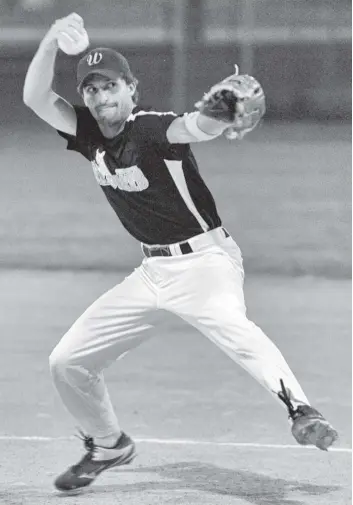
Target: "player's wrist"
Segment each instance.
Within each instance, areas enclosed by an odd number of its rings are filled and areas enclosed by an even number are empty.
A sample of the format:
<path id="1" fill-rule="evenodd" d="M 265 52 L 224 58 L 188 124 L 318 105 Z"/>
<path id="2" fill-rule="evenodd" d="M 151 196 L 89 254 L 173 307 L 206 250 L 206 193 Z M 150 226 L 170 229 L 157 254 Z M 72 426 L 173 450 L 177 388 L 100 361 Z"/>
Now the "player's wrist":
<path id="1" fill-rule="evenodd" d="M 230 125 L 222 121 L 206 115 L 200 112 L 197 116 L 196 120 L 198 128 L 206 134 L 211 135 L 219 135 L 223 133 L 223 131 Z"/>
<path id="2" fill-rule="evenodd" d="M 50 30 L 45 36 L 42 40 L 40 44 L 40 49 L 44 50 L 45 51 L 58 51 L 58 43 L 56 35 Z"/>
<path id="3" fill-rule="evenodd" d="M 188 132 L 199 141 L 204 141 L 211 140 L 218 136 L 221 132 L 216 131 L 212 131 L 212 129 L 207 127 L 204 123 L 202 119 L 200 119 L 200 113 L 197 111 L 185 114 L 184 117 L 185 126 Z"/>

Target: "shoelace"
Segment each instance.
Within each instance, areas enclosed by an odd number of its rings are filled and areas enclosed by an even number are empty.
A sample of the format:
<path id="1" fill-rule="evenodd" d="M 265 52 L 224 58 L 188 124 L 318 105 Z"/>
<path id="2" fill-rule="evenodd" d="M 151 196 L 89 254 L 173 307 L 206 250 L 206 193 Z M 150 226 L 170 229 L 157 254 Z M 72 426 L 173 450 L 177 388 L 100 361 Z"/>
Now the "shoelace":
<path id="1" fill-rule="evenodd" d="M 295 410 L 294 407 L 291 401 L 287 390 L 284 385 L 284 383 L 282 379 L 280 379 L 281 389 L 281 391 L 277 393 L 277 394 L 281 401 L 283 401 L 287 407 L 290 418 L 294 420 L 300 413 L 299 411 L 299 407 Z"/>
<path id="2" fill-rule="evenodd" d="M 88 461 L 92 460 L 93 455 L 96 450 L 96 446 L 95 446 L 93 437 L 90 436 L 84 433 L 81 429 L 77 428 L 79 434 L 75 434 L 75 437 L 80 439 L 80 440 L 84 442 L 84 447 L 87 452 L 77 464 L 72 466 L 71 470 L 75 473 Z"/>
<path id="3" fill-rule="evenodd" d="M 76 438 L 78 438 L 82 441 L 84 442 L 84 446 L 86 450 L 90 452 L 94 452 L 96 447 L 94 443 L 94 438 L 86 434 L 79 428 L 78 429 L 79 435 L 75 434 Z"/>

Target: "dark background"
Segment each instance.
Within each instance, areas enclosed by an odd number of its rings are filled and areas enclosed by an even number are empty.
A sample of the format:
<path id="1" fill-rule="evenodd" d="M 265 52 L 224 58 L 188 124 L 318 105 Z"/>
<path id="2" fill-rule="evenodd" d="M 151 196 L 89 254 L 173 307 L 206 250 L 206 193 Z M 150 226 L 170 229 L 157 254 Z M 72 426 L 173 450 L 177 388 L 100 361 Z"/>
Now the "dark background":
<path id="1" fill-rule="evenodd" d="M 280 2 L 276 0 L 220 0 L 216 2 L 209 0 L 192 0 L 185 2 L 156 0 L 147 2 L 140 0 L 129 3 L 125 0 L 113 5 L 107 0 L 100 0 L 99 10 L 92 1 L 18 0 L 2 1 L 0 27 L 0 75 L 3 93 L 6 97 L 2 104 L 2 118 L 6 121 L 20 122 L 29 120 L 29 115 L 21 102 L 21 97 L 24 75 L 41 37 L 55 19 L 75 11 L 82 15 L 91 38 L 91 47 L 104 45 L 116 48 L 127 56 L 136 75 L 140 81 L 143 101 L 161 109 L 175 108 L 180 102 L 187 110 L 214 83 L 230 74 L 234 63 L 240 64 L 243 73 L 250 69 L 263 85 L 266 93 L 269 119 L 351 120 L 351 39 L 350 30 L 351 4 L 345 0 Z M 74 75 L 78 58 L 67 57 L 60 52 L 58 59 L 56 84 L 58 91 L 71 100 L 77 100 Z M 182 89 L 174 89 L 180 85 L 180 74 L 182 74 Z M 182 100 L 177 100 L 179 92 L 183 94 Z M 181 47 L 184 53 L 180 59 Z"/>
<path id="2" fill-rule="evenodd" d="M 351 315 L 351 4 L 346 0 L 313 0 L 174 0 L 0 0 L 0 79 L 1 83 L 0 168 L 0 448 L 4 456 L 0 464 L 0 504 L 31 505 L 127 505 L 186 504 L 206 505 L 351 505 L 351 350 L 352 338 Z M 138 443 L 139 458 L 126 470 L 105 473 L 86 495 L 66 498 L 53 493 L 53 478 L 81 457 L 81 447 L 74 438 L 75 421 L 68 416 L 52 387 L 47 357 L 68 328 L 90 303 L 129 274 L 142 260 L 140 245 L 125 232 L 104 198 L 85 159 L 65 149 L 65 141 L 21 102 L 25 72 L 42 36 L 56 18 L 74 11 L 83 16 L 93 46 L 110 45 L 125 53 L 141 83 L 142 100 L 160 109 L 192 110 L 194 101 L 213 84 L 233 72 L 233 62 L 259 79 L 266 91 L 268 111 L 262 124 L 239 143 L 222 138 L 192 146 L 202 175 L 213 194 L 224 224 L 243 251 L 248 314 L 279 347 L 311 401 L 336 427 L 341 438 L 330 453 L 298 447 L 291 435 L 285 412 L 254 380 L 191 327 L 164 312 L 153 339 L 107 370 L 106 380 L 122 426 Z M 57 91 L 75 102 L 75 59 L 59 53 L 55 83 Z"/>

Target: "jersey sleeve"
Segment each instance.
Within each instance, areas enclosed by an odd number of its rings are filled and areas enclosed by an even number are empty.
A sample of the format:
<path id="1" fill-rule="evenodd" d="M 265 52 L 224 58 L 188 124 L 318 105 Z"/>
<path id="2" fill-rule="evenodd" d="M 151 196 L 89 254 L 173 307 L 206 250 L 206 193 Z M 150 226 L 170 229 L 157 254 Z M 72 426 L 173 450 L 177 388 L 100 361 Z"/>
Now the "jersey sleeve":
<path id="1" fill-rule="evenodd" d="M 77 128 L 76 135 L 71 135 L 65 132 L 58 130 L 57 131 L 60 136 L 67 140 L 67 149 L 81 153 L 84 156 L 88 159 L 90 159 L 90 151 L 89 147 L 97 133 L 97 126 L 87 107 L 77 105 L 73 105 L 77 118 Z"/>
<path id="2" fill-rule="evenodd" d="M 139 111 L 136 115 L 135 121 L 138 134 L 141 139 L 142 143 L 152 145 L 157 149 L 168 159 L 181 159 L 189 144 L 171 144 L 167 138 L 167 131 L 172 122 L 179 116 L 172 112 Z"/>

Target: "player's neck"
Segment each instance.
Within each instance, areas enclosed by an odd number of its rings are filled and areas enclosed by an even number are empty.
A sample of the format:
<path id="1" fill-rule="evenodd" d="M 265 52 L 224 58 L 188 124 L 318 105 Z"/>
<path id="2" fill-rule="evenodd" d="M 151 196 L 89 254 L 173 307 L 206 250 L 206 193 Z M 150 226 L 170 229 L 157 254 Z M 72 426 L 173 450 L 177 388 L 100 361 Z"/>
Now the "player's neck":
<path id="1" fill-rule="evenodd" d="M 100 121 L 98 121 L 98 125 L 100 130 L 104 137 L 108 138 L 112 138 L 116 136 L 123 130 L 125 125 L 126 119 L 123 120 L 118 122 L 112 123 L 111 124 L 106 122 Z"/>

